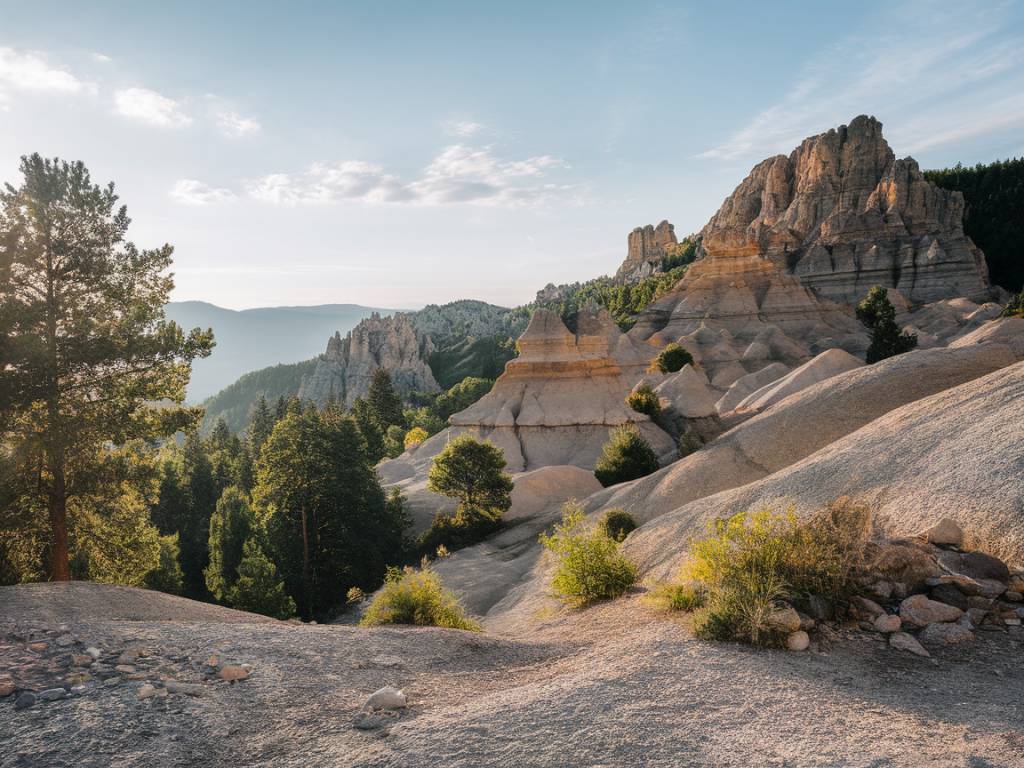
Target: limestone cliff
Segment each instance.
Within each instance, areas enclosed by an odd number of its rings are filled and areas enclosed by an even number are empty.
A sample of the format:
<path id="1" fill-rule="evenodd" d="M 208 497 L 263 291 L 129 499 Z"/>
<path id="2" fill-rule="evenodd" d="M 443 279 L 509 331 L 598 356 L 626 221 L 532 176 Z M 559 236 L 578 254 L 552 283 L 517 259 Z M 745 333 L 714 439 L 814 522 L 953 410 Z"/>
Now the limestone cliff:
<path id="1" fill-rule="evenodd" d="M 437 392 L 439 387 L 426 361 L 433 348 L 430 337 L 420 333 L 414 328 L 408 314 L 402 313 L 386 317 L 375 314 L 362 321 L 343 338 L 337 333 L 329 339 L 326 352 L 318 361 L 314 372 L 303 380 L 298 396 L 323 404 L 332 396 L 345 405 L 350 405 L 354 399 L 366 394 L 375 369 L 382 367 L 388 370 L 400 396 L 416 391 Z"/>
<path id="2" fill-rule="evenodd" d="M 635 228 L 627 237 L 627 257 L 617 271 L 615 278 L 617 282 L 635 282 L 643 279 L 660 270 L 662 261 L 671 249 L 678 244 L 673 225 L 664 219 L 655 227 L 651 225 Z"/>
<path id="3" fill-rule="evenodd" d="M 796 276 L 820 296 L 851 305 L 860 300 L 873 285 L 898 288 L 909 301 L 917 303 L 959 297 L 985 302 L 991 294 L 983 254 L 963 232 L 964 201 L 961 193 L 943 190 L 925 179 L 913 158 L 897 159 L 882 135 L 882 123 L 863 114 L 846 125 L 806 139 L 789 156 L 779 155 L 760 162 L 729 197 L 700 233 L 706 252 L 729 257 L 760 256 Z"/>

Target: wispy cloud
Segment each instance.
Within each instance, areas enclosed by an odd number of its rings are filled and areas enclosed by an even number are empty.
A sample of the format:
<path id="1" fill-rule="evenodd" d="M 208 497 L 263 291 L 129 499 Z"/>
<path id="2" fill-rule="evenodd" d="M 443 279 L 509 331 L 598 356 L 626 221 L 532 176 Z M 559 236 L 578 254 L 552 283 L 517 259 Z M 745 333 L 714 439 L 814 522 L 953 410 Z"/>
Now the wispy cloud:
<path id="1" fill-rule="evenodd" d="M 120 115 L 152 125 L 167 128 L 180 128 L 190 125 L 194 120 L 185 112 L 182 103 L 149 89 L 136 87 L 116 91 L 114 95 L 115 111 Z"/>
<path id="2" fill-rule="evenodd" d="M 99 52 L 93 52 L 90 57 L 95 61 L 99 63 L 109 63 L 113 61 L 112 57 L 103 53 Z"/>
<path id="3" fill-rule="evenodd" d="M 446 134 L 460 138 L 469 138 L 475 136 L 483 130 L 484 126 L 480 123 L 472 121 L 458 120 L 451 120 L 444 123 L 443 127 Z"/>
<path id="4" fill-rule="evenodd" d="M 254 118 L 244 116 L 235 111 L 226 109 L 216 111 L 216 124 L 221 134 L 227 138 L 235 139 L 256 135 L 262 132 L 262 124 Z"/>
<path id="5" fill-rule="evenodd" d="M 10 100 L 8 93 L 12 91 L 46 91 L 62 93 L 96 93 L 98 87 L 93 83 L 85 81 L 66 69 L 51 63 L 44 53 L 33 51 L 19 51 L 9 47 L 0 47 L 0 104 Z"/>
<path id="6" fill-rule="evenodd" d="M 418 179 L 405 180 L 378 165 L 361 161 L 348 161 L 332 164 L 314 164 L 306 172 L 294 174 L 271 174 L 251 181 L 247 186 L 250 196 L 266 202 L 292 205 L 356 200 L 373 203 L 411 203 L 424 205 L 469 204 L 511 207 L 535 205 L 569 194 L 572 186 L 548 182 L 545 177 L 548 172 L 569 167 L 562 159 L 547 155 L 534 156 L 521 160 L 503 160 L 494 155 L 492 147 L 474 148 L 459 144 L 445 148 L 424 170 Z"/>
<path id="7" fill-rule="evenodd" d="M 1024 101 L 1004 98 L 1006 93 L 1024 92 L 1024 36 L 1008 34 L 1001 13 L 977 8 L 970 4 L 939 4 L 922 0 L 914 0 L 890 11 L 892 17 L 878 21 L 876 29 L 898 31 L 849 36 L 815 55 L 786 94 L 724 140 L 699 155 L 703 157 L 728 161 L 761 157 L 791 150 L 802 139 L 867 112 L 886 122 L 887 136 L 898 152 L 915 151 L 964 138 L 964 130 L 979 135 L 1024 122 Z M 985 120 L 976 110 L 997 102 L 1008 110 Z M 920 131 L 923 124 L 930 125 L 930 131 Z"/>
<path id="8" fill-rule="evenodd" d="M 225 188 L 217 188 L 195 179 L 181 179 L 174 184 L 169 194 L 176 201 L 183 204 L 195 206 L 202 206 L 220 203 L 230 202 L 236 199 L 235 193 Z"/>

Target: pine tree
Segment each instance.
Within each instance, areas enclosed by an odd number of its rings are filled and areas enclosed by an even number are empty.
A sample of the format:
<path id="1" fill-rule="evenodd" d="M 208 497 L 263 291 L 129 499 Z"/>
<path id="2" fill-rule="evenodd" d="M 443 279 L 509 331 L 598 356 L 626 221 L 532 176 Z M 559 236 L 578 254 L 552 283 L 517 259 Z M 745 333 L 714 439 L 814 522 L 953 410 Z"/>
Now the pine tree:
<path id="1" fill-rule="evenodd" d="M 226 596 L 229 603 L 237 609 L 265 615 L 280 619 L 286 619 L 295 615 L 296 609 L 295 603 L 285 590 L 285 585 L 280 579 L 275 565 L 266 555 L 254 539 L 249 539 L 244 544 L 243 555 L 237 570 L 239 576 L 228 591 Z"/>
<path id="2" fill-rule="evenodd" d="M 260 451 L 269 436 L 275 422 L 275 418 L 268 405 L 266 398 L 261 394 L 255 403 L 247 434 L 249 444 L 253 459 L 257 459 Z"/>
<path id="3" fill-rule="evenodd" d="M 918 340 L 916 335 L 900 331 L 895 321 L 895 309 L 889 300 L 886 289 L 876 285 L 869 292 L 866 298 L 859 303 L 856 309 L 857 318 L 870 330 L 871 340 L 866 356 L 866 362 L 870 364 L 911 350 L 917 346 Z"/>
<path id="4" fill-rule="evenodd" d="M 405 422 L 402 404 L 401 400 L 394 388 L 391 377 L 387 369 L 380 367 L 375 370 L 368 390 L 366 399 L 373 417 L 381 431 L 386 433 L 388 428 L 393 425 L 405 428 Z"/>
<path id="5" fill-rule="evenodd" d="M 0 441 L 25 460 L 25 469 L 40 467 L 33 493 L 47 509 L 51 580 L 69 579 L 68 502 L 77 495 L 99 492 L 112 467 L 104 448 L 137 438 L 150 439 L 169 435 L 196 422 L 198 410 L 182 408 L 192 360 L 207 355 L 212 347 L 212 332 L 196 329 L 187 334 L 163 315 L 173 284 L 166 272 L 171 263 L 172 246 L 143 251 L 124 239 L 130 222 L 125 207 L 118 208 L 113 183 L 104 188 L 93 184 L 85 165 L 31 156 L 21 158 L 22 185 L 0 191 L 0 333 L 3 361 L 0 372 Z"/>
<path id="6" fill-rule="evenodd" d="M 237 576 L 237 570 L 243 556 L 243 545 L 254 535 L 255 521 L 247 496 L 237 487 L 229 486 L 223 493 L 217 503 L 215 511 L 210 519 L 208 545 L 209 562 L 204 572 L 207 589 L 217 600 L 224 600 Z"/>

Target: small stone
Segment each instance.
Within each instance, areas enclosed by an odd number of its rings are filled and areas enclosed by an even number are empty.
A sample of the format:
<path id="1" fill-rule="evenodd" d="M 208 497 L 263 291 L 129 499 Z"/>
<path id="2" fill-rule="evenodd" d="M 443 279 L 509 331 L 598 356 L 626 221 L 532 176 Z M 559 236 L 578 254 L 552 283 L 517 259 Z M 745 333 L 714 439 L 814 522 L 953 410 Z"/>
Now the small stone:
<path id="1" fill-rule="evenodd" d="M 386 686 L 371 694 L 363 708 L 378 709 L 397 709 L 407 707 L 407 699 L 403 691 L 390 686 Z"/>
<path id="2" fill-rule="evenodd" d="M 41 652 L 46 650 L 48 646 L 47 642 L 38 641 L 36 642 L 29 643 L 28 648 L 33 651 L 37 652 Z"/>
<path id="3" fill-rule="evenodd" d="M 233 682 L 245 679 L 249 676 L 249 671 L 244 667 L 237 665 L 226 665 L 219 670 L 218 675 L 221 679 L 229 682 Z"/>
<path id="4" fill-rule="evenodd" d="M 136 672 L 136 667 L 130 664 L 121 663 L 115 666 L 115 671 L 125 674 L 130 674 Z"/>
<path id="5" fill-rule="evenodd" d="M 1024 601 L 1024 594 L 1018 591 L 1014 590 L 1008 590 L 1002 596 L 1004 600 L 1015 603 Z"/>
<path id="6" fill-rule="evenodd" d="M 121 681 L 121 677 L 111 677 L 103 681 L 104 687 L 111 688 L 117 686 Z"/>
<path id="7" fill-rule="evenodd" d="M 1024 593 L 1024 574 L 1019 573 L 1015 573 L 1010 576 L 1008 583 L 1008 588 L 1013 591 L 1020 593 Z"/>
<path id="8" fill-rule="evenodd" d="M 15 689 L 13 682 L 8 679 L 0 679 L 0 698 L 2 698 L 11 695 Z"/>
<path id="9" fill-rule="evenodd" d="M 137 690 L 137 696 L 140 700 L 144 700 L 156 696 L 157 690 L 152 684 L 144 684 Z"/>
<path id="10" fill-rule="evenodd" d="M 215 668 L 219 666 L 220 662 L 219 658 L 217 654 L 212 654 L 206 659 L 205 665 L 209 667 Z"/>
<path id="11" fill-rule="evenodd" d="M 893 586 L 890 582 L 882 580 L 874 583 L 867 589 L 871 594 L 876 597 L 883 600 L 889 600 L 893 594 Z"/>
<path id="12" fill-rule="evenodd" d="M 871 599 L 860 596 L 854 596 L 850 602 L 850 613 L 853 618 L 862 619 L 869 621 L 873 621 L 877 616 L 885 613 L 885 610 L 877 603 Z"/>
<path id="13" fill-rule="evenodd" d="M 44 690 L 38 694 L 39 699 L 46 701 L 55 701 L 60 700 L 66 697 L 67 693 L 64 688 L 52 688 Z"/>
<path id="14" fill-rule="evenodd" d="M 75 644 L 76 640 L 74 636 L 70 634 L 65 634 L 58 637 L 55 642 L 59 647 L 66 647 Z"/>
<path id="15" fill-rule="evenodd" d="M 904 599 L 900 605 L 900 618 L 906 623 L 920 627 L 937 622 L 950 622 L 955 621 L 963 615 L 963 611 L 956 607 L 932 600 L 925 596 L 918 594 Z"/>
<path id="16" fill-rule="evenodd" d="M 949 546 L 960 547 L 963 545 L 964 535 L 963 531 L 957 523 L 949 518 L 943 518 L 922 533 L 929 543 L 941 546 Z"/>
<path id="17" fill-rule="evenodd" d="M 808 633 L 802 630 L 798 630 L 790 634 L 787 638 L 787 648 L 791 651 L 798 652 L 806 650 L 809 646 L 810 640 Z"/>
<path id="18" fill-rule="evenodd" d="M 99 648 L 93 647 L 88 647 L 85 652 L 87 654 L 94 660 L 98 660 L 102 654 Z"/>
<path id="19" fill-rule="evenodd" d="M 69 685 L 80 685 L 89 681 L 92 676 L 86 672 L 79 672 L 67 676 L 66 680 Z"/>
<path id="20" fill-rule="evenodd" d="M 74 685 L 70 688 L 69 692 L 71 695 L 78 696 L 84 695 L 87 689 L 84 685 Z"/>
<path id="21" fill-rule="evenodd" d="M 796 610 L 789 606 L 771 613 L 767 618 L 766 623 L 771 629 L 788 634 L 799 630 L 801 625 L 800 617 Z"/>
<path id="22" fill-rule="evenodd" d="M 71 654 L 71 662 L 73 666 L 85 667 L 94 664 L 94 658 L 88 654 Z"/>
<path id="23" fill-rule="evenodd" d="M 891 634 L 900 630 L 902 622 L 899 616 L 890 614 L 881 614 L 875 618 L 873 625 L 873 629 L 878 632 L 884 634 Z"/>
<path id="24" fill-rule="evenodd" d="M 26 709 L 34 706 L 37 700 L 37 696 L 31 692 L 25 691 L 18 695 L 15 701 L 15 709 L 18 710 Z"/>
<path id="25" fill-rule="evenodd" d="M 905 632 L 897 632 L 890 635 L 889 642 L 894 649 L 907 651 L 916 655 L 923 657 L 930 657 L 929 652 L 911 635 Z"/>
<path id="26" fill-rule="evenodd" d="M 920 641 L 926 645 L 934 646 L 955 645 L 975 640 L 974 635 L 968 628 L 958 623 L 934 623 L 926 627 L 919 635 Z"/>

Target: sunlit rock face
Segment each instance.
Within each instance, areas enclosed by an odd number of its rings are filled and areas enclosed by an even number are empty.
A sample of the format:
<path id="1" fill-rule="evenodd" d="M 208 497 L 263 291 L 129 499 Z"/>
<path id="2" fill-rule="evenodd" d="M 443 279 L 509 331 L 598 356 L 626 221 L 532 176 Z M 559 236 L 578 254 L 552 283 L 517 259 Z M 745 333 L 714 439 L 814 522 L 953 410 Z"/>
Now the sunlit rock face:
<path id="1" fill-rule="evenodd" d="M 633 411 L 624 401 L 634 382 L 658 350 L 621 333 L 606 311 L 579 313 L 576 333 L 569 330 L 555 312 L 538 309 L 518 343 L 520 355 L 509 363 L 491 391 L 475 404 L 450 418 L 454 431 L 469 431 L 502 447 L 512 471 L 521 471 L 554 464 L 570 464 L 588 469 L 592 468 L 612 428 L 628 423 L 634 423 L 659 455 L 672 453 L 676 448 L 673 439 L 644 415 Z"/>
<path id="2" fill-rule="evenodd" d="M 706 254 L 726 257 L 759 256 L 797 277 L 821 297 L 848 304 L 857 303 L 873 285 L 897 288 L 910 302 L 921 303 L 962 296 L 981 303 L 991 296 L 984 256 L 963 231 L 964 202 L 961 193 L 943 190 L 925 179 L 913 158 L 897 159 L 882 135 L 882 123 L 863 114 L 846 125 L 804 140 L 789 156 L 779 155 L 760 162 L 729 197 L 700 233 Z"/>
<path id="3" fill-rule="evenodd" d="M 637 282 L 661 270 L 661 264 L 670 249 L 678 244 L 673 225 L 664 219 L 656 227 L 649 224 L 643 227 L 636 227 L 627 237 L 627 256 L 615 275 L 617 282 Z"/>
<path id="4" fill-rule="evenodd" d="M 355 398 L 366 395 L 375 370 L 380 367 L 387 369 L 399 394 L 404 396 L 416 391 L 435 392 L 440 389 L 426 361 L 433 348 L 430 338 L 416 331 L 407 315 L 401 313 L 385 317 L 376 313 L 362 321 L 343 338 L 338 333 L 328 341 L 327 350 L 318 362 L 314 373 L 303 381 L 298 395 L 322 405 L 332 398 L 349 407 Z"/>

